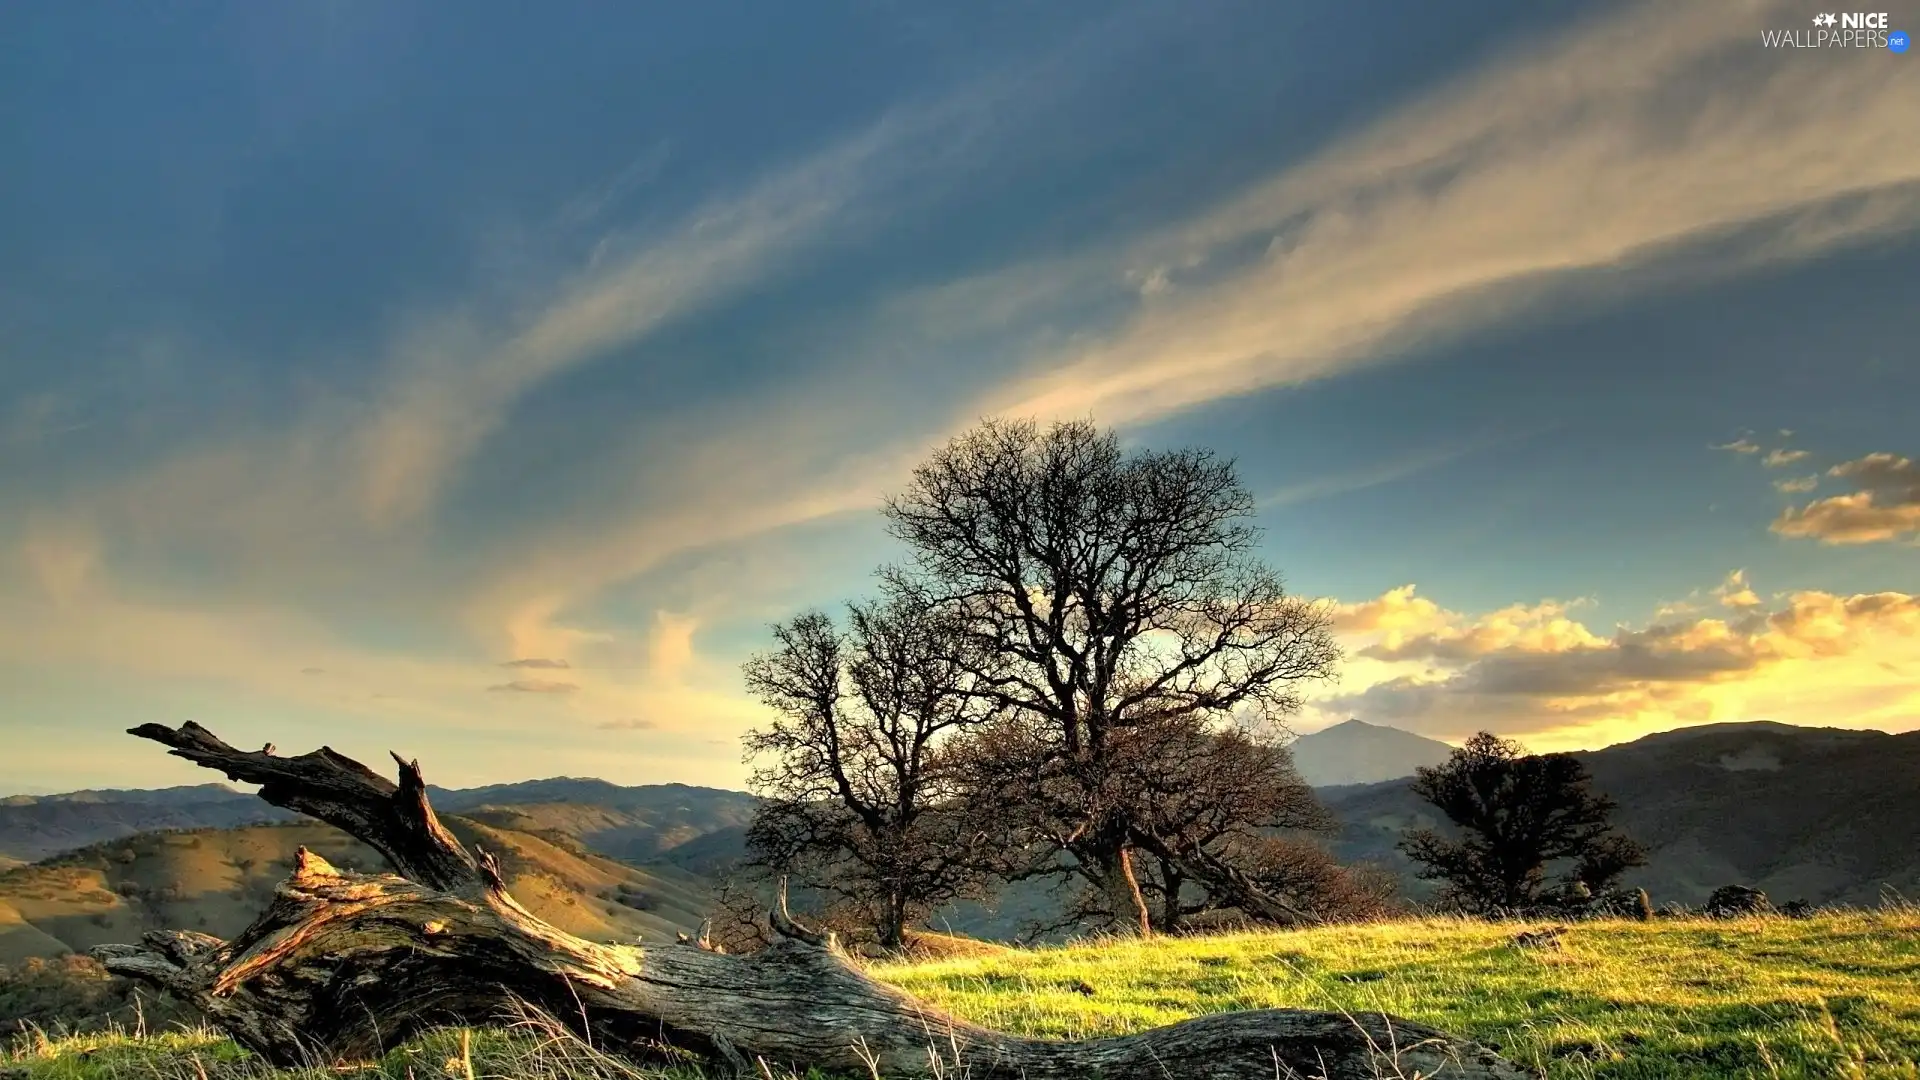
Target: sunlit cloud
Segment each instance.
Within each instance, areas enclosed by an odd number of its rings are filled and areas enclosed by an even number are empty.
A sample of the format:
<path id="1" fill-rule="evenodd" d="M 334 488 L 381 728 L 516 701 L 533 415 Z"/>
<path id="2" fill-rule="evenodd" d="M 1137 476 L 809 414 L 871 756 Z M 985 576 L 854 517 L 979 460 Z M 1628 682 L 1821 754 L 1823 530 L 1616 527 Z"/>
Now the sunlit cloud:
<path id="1" fill-rule="evenodd" d="M 1745 569 L 1730 572 L 1724 581 L 1714 590 L 1714 594 L 1724 606 L 1737 609 L 1746 609 L 1760 606 L 1762 601 L 1750 587 Z"/>
<path id="2" fill-rule="evenodd" d="M 1423 605 L 1411 621 L 1348 618 L 1340 628 L 1365 665 L 1348 671 L 1342 687 L 1311 706 L 1316 716 L 1365 718 L 1453 740 L 1483 728 L 1544 739 L 1546 748 L 1602 744 L 1652 731 L 1707 722 L 1764 719 L 1818 726 L 1834 723 L 1902 730 L 1920 727 L 1920 685 L 1904 672 L 1920 657 L 1920 596 L 1890 592 L 1846 596 L 1805 590 L 1768 606 L 1748 587 L 1744 573 L 1734 572 L 1715 591 L 1734 616 L 1684 616 L 1601 634 L 1566 619 L 1563 604 L 1517 605 L 1478 617 Z M 1401 587 L 1346 612 L 1413 612 L 1411 587 Z"/>
<path id="3" fill-rule="evenodd" d="M 1878 452 L 1831 467 L 1828 476 L 1848 481 L 1858 490 L 1821 499 L 1800 507 L 1787 509 L 1770 526 L 1774 532 L 1787 537 L 1813 539 L 1832 545 L 1852 545 L 1894 541 L 1920 534 L 1920 470 L 1911 459 L 1891 453 Z"/>

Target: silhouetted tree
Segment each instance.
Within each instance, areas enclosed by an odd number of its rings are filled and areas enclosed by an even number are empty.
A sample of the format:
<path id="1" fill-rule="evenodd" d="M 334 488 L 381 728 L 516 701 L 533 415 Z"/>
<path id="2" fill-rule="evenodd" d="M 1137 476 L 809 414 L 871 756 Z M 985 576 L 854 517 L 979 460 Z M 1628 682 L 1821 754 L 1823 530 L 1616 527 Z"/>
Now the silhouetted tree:
<path id="1" fill-rule="evenodd" d="M 992 707 L 969 691 L 964 647 L 939 612 L 898 600 L 851 605 L 845 631 L 822 612 L 808 612 L 774 628 L 778 648 L 750 659 L 744 668 L 748 689 L 778 714 L 774 722 L 744 739 L 750 757 L 761 761 L 751 783 L 765 798 L 746 836 L 749 861 L 867 911 L 883 949 L 898 950 L 908 923 L 956 896 L 980 875 L 969 855 L 980 846 L 954 807 L 959 790 L 955 771 L 947 765 L 942 743 L 957 730 L 987 718 Z"/>
<path id="2" fill-rule="evenodd" d="M 1625 870 L 1645 863 L 1640 845 L 1611 831 L 1610 816 L 1616 804 L 1590 788 L 1591 778 L 1579 760 L 1567 754 L 1528 755 L 1520 744 L 1481 731 L 1439 766 L 1419 768 L 1411 790 L 1443 813 L 1459 829 L 1459 839 L 1450 839 L 1429 828 L 1409 832 L 1400 848 L 1422 866 L 1419 877 L 1446 882 L 1444 899 L 1474 913 L 1495 914 L 1527 909 L 1540 901 L 1550 863 L 1572 860 L 1565 886 L 1595 896 L 1611 886 Z"/>
<path id="3" fill-rule="evenodd" d="M 1151 933 L 1152 920 L 1135 861 L 1144 847 L 1219 898 L 1273 910 L 1253 881 L 1235 876 L 1221 851 L 1159 820 L 1168 776 L 1192 777 L 1155 746 L 1210 738 L 1231 730 L 1277 730 L 1279 718 L 1297 709 L 1301 684 L 1329 676 L 1339 656 L 1325 608 L 1287 595 L 1277 575 L 1254 557 L 1253 500 L 1229 463 L 1204 450 L 1123 452 L 1116 437 L 1084 421 L 1041 427 L 1033 422 L 990 421 L 954 440 L 918 468 L 908 489 L 885 505 L 891 533 L 910 548 L 911 563 L 886 575 L 891 593 L 949 614 L 967 644 L 973 692 L 1006 715 L 991 738 L 978 738 L 997 817 L 1038 847 L 1037 868 L 1069 870 L 1091 883 L 1122 932 Z"/>

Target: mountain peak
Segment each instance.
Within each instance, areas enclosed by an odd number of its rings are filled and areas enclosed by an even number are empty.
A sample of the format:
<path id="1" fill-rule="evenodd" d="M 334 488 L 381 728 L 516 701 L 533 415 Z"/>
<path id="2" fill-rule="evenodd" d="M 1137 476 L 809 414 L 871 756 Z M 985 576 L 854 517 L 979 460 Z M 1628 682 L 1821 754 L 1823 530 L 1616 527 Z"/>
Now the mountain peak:
<path id="1" fill-rule="evenodd" d="M 1296 767 L 1307 782 L 1316 787 L 1375 783 L 1413 775 L 1417 769 L 1443 763 L 1454 749 L 1448 744 L 1399 729 L 1353 718 L 1298 738 L 1290 746 Z"/>

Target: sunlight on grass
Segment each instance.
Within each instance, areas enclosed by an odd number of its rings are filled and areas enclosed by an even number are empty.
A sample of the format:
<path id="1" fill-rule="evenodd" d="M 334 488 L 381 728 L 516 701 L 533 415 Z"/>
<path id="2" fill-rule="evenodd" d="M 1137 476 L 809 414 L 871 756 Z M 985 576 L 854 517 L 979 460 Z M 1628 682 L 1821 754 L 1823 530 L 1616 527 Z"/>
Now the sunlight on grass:
<path id="1" fill-rule="evenodd" d="M 1071 1038 L 1127 1032 L 1208 1012 L 1269 1007 L 1389 1012 L 1478 1039 L 1555 1077 L 1915 1077 L 1920 1051 L 1920 911 L 1907 908 L 1827 915 L 1811 920 L 1600 922 L 1574 924 L 1559 951 L 1520 950 L 1507 943 L 1519 927 L 1450 920 L 1048 949 L 1003 956 L 874 969 L 877 975 L 971 1020 L 1032 1033 Z"/>
<path id="2" fill-rule="evenodd" d="M 1074 1038 L 1130 1032 L 1204 1013 L 1268 1007 L 1390 1012 L 1488 1043 L 1553 1078 L 1627 1080 L 1727 1078 L 1920 1078 L 1920 909 L 1908 907 L 1798 919 L 1574 923 L 1560 951 L 1520 950 L 1508 942 L 1520 926 L 1445 919 L 1200 938 L 1096 943 L 871 968 L 874 974 L 972 1021 L 1021 1033 Z M 0 1057 L 0 1074 L 38 1080 L 265 1080 L 269 1070 L 210 1032 L 173 1032 L 137 1038 L 123 1033 L 58 1037 L 30 1032 Z M 510 1032 L 440 1032 L 357 1070 L 392 1080 L 641 1080 L 698 1075 L 691 1071 L 639 1070 L 535 1024 Z"/>

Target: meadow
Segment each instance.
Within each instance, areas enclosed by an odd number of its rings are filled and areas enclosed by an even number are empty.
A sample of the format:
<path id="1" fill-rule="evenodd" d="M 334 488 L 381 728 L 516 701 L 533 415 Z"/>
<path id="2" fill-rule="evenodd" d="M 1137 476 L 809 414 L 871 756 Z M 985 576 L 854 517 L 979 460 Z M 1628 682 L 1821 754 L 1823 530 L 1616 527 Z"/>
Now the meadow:
<path id="1" fill-rule="evenodd" d="M 1734 1078 L 1920 1078 L 1920 908 L 1901 906 L 1793 919 L 1605 921 L 1572 924 L 1556 949 L 1522 949 L 1510 944 L 1518 926 L 1443 919 L 1147 941 L 1090 942 L 1036 950 L 984 948 L 954 959 L 873 965 L 874 974 L 972 1021 L 1035 1035 L 1073 1037 L 1136 1031 L 1201 1013 L 1267 1007 L 1387 1011 L 1478 1039 L 1554 1078 L 1628 1080 Z M 267 1080 L 267 1071 L 213 1033 L 181 1031 L 161 1034 L 28 1032 L 8 1048 L 0 1070 L 12 1080 Z M 364 1066 L 369 1080 L 636 1080 L 698 1073 L 639 1071 L 530 1020 L 515 1031 L 442 1032 Z"/>

